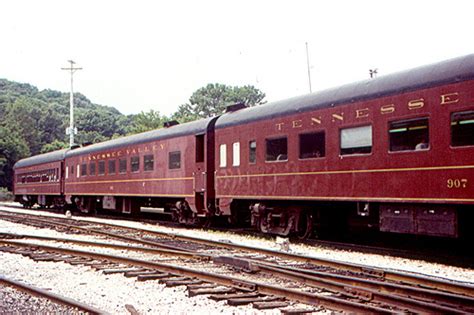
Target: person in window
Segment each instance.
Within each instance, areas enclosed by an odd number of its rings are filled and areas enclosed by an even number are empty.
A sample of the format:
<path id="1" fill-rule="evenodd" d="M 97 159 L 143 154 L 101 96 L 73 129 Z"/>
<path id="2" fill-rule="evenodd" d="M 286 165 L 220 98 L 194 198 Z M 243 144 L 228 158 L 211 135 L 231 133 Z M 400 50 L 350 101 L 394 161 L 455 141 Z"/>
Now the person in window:
<path id="1" fill-rule="evenodd" d="M 424 150 L 429 148 L 429 144 L 427 143 L 425 138 L 422 138 L 420 142 L 421 143 L 419 143 L 415 146 L 415 150 Z"/>

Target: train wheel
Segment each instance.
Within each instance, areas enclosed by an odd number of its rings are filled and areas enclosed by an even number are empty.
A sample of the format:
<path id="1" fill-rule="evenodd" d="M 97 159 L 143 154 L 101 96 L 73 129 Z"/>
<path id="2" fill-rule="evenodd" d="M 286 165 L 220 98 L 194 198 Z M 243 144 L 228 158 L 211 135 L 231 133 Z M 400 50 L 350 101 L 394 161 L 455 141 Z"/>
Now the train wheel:
<path id="1" fill-rule="evenodd" d="M 302 211 L 299 216 L 298 221 L 296 236 L 300 239 L 306 239 L 310 237 L 312 235 L 313 231 L 313 218 L 312 214 L 307 211 Z"/>

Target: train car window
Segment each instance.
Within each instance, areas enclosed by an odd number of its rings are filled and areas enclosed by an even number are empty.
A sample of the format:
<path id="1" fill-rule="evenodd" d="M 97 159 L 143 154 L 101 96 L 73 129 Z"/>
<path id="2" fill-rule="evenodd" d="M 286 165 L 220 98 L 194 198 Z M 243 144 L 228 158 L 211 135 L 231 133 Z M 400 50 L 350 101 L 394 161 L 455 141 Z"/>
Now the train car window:
<path id="1" fill-rule="evenodd" d="M 372 145 L 372 126 L 365 126 L 352 128 L 340 129 L 340 155 L 364 154 L 371 153 Z"/>
<path id="2" fill-rule="evenodd" d="M 220 147 L 220 167 L 226 167 L 227 163 L 227 153 L 226 144 L 221 144 Z"/>
<path id="3" fill-rule="evenodd" d="M 174 152 L 169 152 L 169 169 L 179 169 L 181 166 L 181 156 L 180 151 L 176 151 Z"/>
<path id="4" fill-rule="evenodd" d="M 93 161 L 91 163 L 90 161 L 89 168 L 89 175 L 91 176 L 95 176 L 96 172 L 96 163 L 97 162 Z"/>
<path id="5" fill-rule="evenodd" d="M 86 176 L 87 174 L 87 164 L 85 163 L 81 165 L 81 176 Z"/>
<path id="6" fill-rule="evenodd" d="M 70 167 L 71 173 L 71 175 L 74 175 L 74 165 L 73 163 Z"/>
<path id="7" fill-rule="evenodd" d="M 233 166 L 239 166 L 240 164 L 240 144 L 239 142 L 235 142 L 234 144 L 233 142 Z"/>
<path id="8" fill-rule="evenodd" d="M 281 138 L 273 139 L 266 139 L 266 161 L 287 161 L 288 159 L 288 149 L 287 140 L 286 136 Z"/>
<path id="9" fill-rule="evenodd" d="M 300 148 L 299 157 L 301 159 L 305 159 L 323 157 L 325 156 L 325 132 L 317 132 L 315 133 L 308 133 L 299 135 L 299 150 Z"/>
<path id="10" fill-rule="evenodd" d="M 204 135 L 197 135 L 195 139 L 196 141 L 196 161 L 197 163 L 204 162 L 205 152 L 205 146 Z"/>
<path id="11" fill-rule="evenodd" d="M 152 155 L 145 155 L 144 158 L 144 171 L 153 171 L 154 167 L 154 155 L 150 154 Z"/>
<path id="12" fill-rule="evenodd" d="M 465 146 L 474 145 L 474 111 L 467 111 L 463 112 L 459 112 L 451 114 L 451 142 L 452 146 Z"/>
<path id="13" fill-rule="evenodd" d="M 102 160 L 98 162 L 98 175 L 105 175 L 105 162 L 106 161 Z"/>
<path id="14" fill-rule="evenodd" d="M 428 118 L 422 118 L 420 119 L 414 119 L 391 122 L 389 125 L 389 139 L 390 151 L 394 152 L 399 151 L 407 151 L 424 150 L 429 149 L 429 123 Z"/>
<path id="15" fill-rule="evenodd" d="M 131 156 L 130 162 L 131 168 L 131 172 L 138 172 L 139 170 L 139 160 L 140 162 L 139 156 L 133 156 L 132 158 Z"/>
<path id="16" fill-rule="evenodd" d="M 257 141 L 253 140 L 249 142 L 249 163 L 254 164 L 256 163 L 256 146 L 257 148 L 256 142 Z"/>
<path id="17" fill-rule="evenodd" d="M 127 159 L 125 158 L 123 159 L 119 159 L 119 173 L 121 173 L 122 174 L 127 172 Z"/>
<path id="18" fill-rule="evenodd" d="M 109 160 L 108 163 L 108 174 L 111 175 L 116 173 L 116 161 L 114 158 L 113 160 Z"/>

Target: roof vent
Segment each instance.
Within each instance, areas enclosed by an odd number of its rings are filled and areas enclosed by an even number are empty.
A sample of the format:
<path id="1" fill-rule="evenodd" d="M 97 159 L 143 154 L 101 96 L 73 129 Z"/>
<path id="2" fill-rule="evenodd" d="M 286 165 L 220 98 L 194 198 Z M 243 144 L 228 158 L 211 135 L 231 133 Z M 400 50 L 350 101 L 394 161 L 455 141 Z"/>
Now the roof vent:
<path id="1" fill-rule="evenodd" d="M 179 124 L 179 122 L 175 120 L 171 120 L 171 121 L 164 122 L 164 127 L 167 128 L 174 126 Z"/>
<path id="2" fill-rule="evenodd" d="M 72 150 L 82 147 L 78 144 L 74 144 L 69 148 Z"/>
<path id="3" fill-rule="evenodd" d="M 229 104 L 226 108 L 226 113 L 231 112 L 233 112 L 249 107 L 242 102 L 234 104 L 230 105 Z"/>
<path id="4" fill-rule="evenodd" d="M 82 147 L 86 147 L 87 146 L 92 145 L 92 142 L 84 142 L 83 144 L 82 142 Z"/>

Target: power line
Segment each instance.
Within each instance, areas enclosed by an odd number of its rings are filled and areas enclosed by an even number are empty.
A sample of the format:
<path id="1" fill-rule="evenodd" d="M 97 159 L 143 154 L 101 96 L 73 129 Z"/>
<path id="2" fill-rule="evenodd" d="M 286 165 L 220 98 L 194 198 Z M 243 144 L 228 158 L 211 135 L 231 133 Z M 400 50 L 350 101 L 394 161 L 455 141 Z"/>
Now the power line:
<path id="1" fill-rule="evenodd" d="M 73 60 L 69 60 L 67 61 L 71 64 L 69 68 L 61 68 L 62 70 L 66 70 L 70 71 L 70 82 L 71 86 L 70 95 L 70 124 L 68 128 L 66 128 L 66 134 L 69 135 L 70 140 L 69 142 L 71 148 L 74 144 L 74 135 L 77 134 L 77 128 L 74 127 L 74 106 L 73 85 L 73 74 L 78 70 L 82 70 L 82 68 L 76 67 L 74 67 L 75 62 Z"/>
<path id="2" fill-rule="evenodd" d="M 312 93 L 311 75 L 310 70 L 310 65 L 308 49 L 308 44 L 306 41 L 305 45 L 306 45 L 307 68 L 308 73 L 309 89 L 310 93 Z"/>

